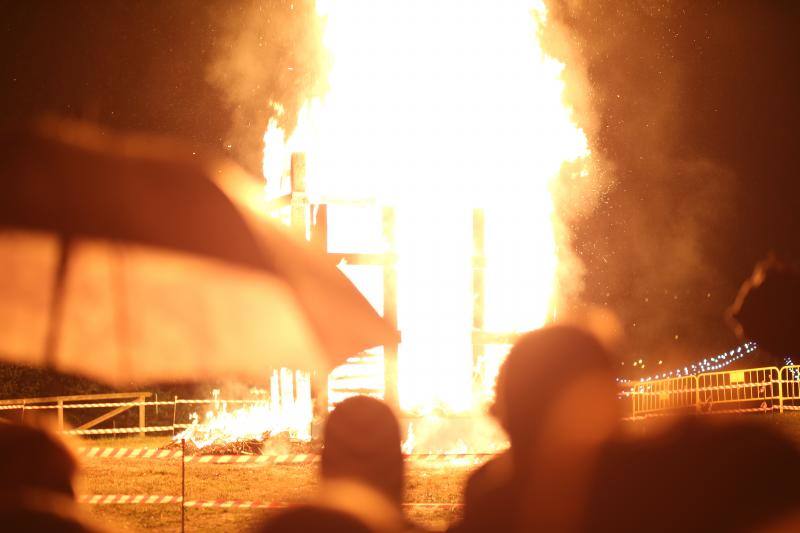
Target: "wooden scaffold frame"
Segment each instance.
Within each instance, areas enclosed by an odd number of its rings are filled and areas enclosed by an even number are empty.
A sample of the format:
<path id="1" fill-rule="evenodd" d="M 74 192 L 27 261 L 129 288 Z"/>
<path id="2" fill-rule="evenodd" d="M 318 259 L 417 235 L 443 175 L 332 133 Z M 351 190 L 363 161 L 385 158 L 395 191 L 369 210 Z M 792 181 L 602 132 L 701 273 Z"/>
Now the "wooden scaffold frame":
<path id="1" fill-rule="evenodd" d="M 289 206 L 291 211 L 290 222 L 293 232 L 325 251 L 336 265 L 342 261 L 350 265 L 363 265 L 380 266 L 383 270 L 383 316 L 397 329 L 397 279 L 395 239 L 395 209 L 387 206 L 382 208 L 382 231 L 387 250 L 382 253 L 334 253 L 328 251 L 328 204 L 311 204 L 307 194 L 305 175 L 305 155 L 301 153 L 292 153 L 290 174 L 291 194 L 273 201 L 273 206 L 277 208 Z M 484 330 L 485 285 L 484 281 L 485 259 L 485 225 L 483 209 L 477 208 L 472 212 L 473 228 L 473 319 L 472 324 L 473 372 L 477 371 L 487 345 L 513 343 L 517 335 L 513 333 L 492 333 Z M 384 345 L 384 399 L 395 408 L 399 408 L 399 398 L 397 385 L 398 367 L 398 344 Z M 328 396 L 328 375 L 312 377 L 312 395 L 314 399 L 315 417 L 326 413 L 329 407 Z"/>

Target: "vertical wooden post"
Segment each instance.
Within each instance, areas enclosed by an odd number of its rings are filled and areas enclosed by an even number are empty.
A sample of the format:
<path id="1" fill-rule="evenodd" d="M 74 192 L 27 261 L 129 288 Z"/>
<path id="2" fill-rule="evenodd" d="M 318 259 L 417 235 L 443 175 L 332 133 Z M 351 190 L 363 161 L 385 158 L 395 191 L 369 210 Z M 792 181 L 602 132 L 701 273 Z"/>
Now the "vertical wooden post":
<path id="1" fill-rule="evenodd" d="M 145 434 L 144 428 L 146 427 L 146 423 L 145 416 L 146 418 L 145 409 L 145 396 L 141 396 L 136 400 L 139 404 L 138 408 L 139 410 L 139 427 L 140 429 L 139 436 L 144 438 Z"/>
<path id="2" fill-rule="evenodd" d="M 473 212 L 473 333 L 472 337 L 473 355 L 473 371 L 474 385 L 478 386 L 477 377 L 480 371 L 479 365 L 484 352 L 484 342 L 483 333 L 485 322 L 484 312 L 485 298 L 485 222 L 483 209 L 477 207 Z"/>
<path id="3" fill-rule="evenodd" d="M 307 199 L 305 177 L 306 166 L 305 163 L 305 154 L 301 153 L 293 153 L 291 156 L 291 168 L 290 172 L 291 184 L 291 211 L 290 220 L 292 231 L 303 239 L 307 239 L 307 229 L 306 225 L 307 209 Z"/>
<path id="4" fill-rule="evenodd" d="M 397 312 L 397 281 L 395 243 L 395 212 L 393 207 L 384 207 L 382 219 L 384 239 L 387 245 L 387 249 L 383 265 L 383 311 L 384 317 L 396 330 L 398 325 Z M 384 400 L 395 409 L 399 410 L 398 375 L 398 351 L 399 347 L 397 343 L 384 346 Z"/>
<path id="5" fill-rule="evenodd" d="M 317 371 L 312 374 L 311 379 L 312 400 L 314 407 L 313 420 L 324 421 L 328 414 L 329 402 L 328 390 L 329 386 L 329 377 L 327 372 L 323 371 Z M 328 249 L 328 219 L 327 215 L 328 209 L 326 204 L 322 204 L 315 207 L 312 213 L 311 236 L 311 243 L 327 254 Z"/>
<path id="6" fill-rule="evenodd" d="M 64 410 L 63 406 L 64 406 L 63 400 L 59 399 L 57 402 L 58 408 L 58 414 L 57 412 L 58 420 L 58 430 L 63 432 L 64 428 Z"/>
<path id="7" fill-rule="evenodd" d="M 174 396 L 173 407 L 173 415 L 172 419 L 173 433 L 173 437 L 175 433 L 176 414 L 178 401 L 178 396 L 176 395 Z"/>

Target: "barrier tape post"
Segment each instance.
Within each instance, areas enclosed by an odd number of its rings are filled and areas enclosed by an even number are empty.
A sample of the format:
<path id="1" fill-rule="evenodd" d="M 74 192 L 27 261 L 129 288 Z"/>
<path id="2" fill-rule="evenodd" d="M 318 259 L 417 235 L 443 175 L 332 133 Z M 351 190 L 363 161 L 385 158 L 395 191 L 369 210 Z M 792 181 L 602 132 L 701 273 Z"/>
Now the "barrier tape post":
<path id="1" fill-rule="evenodd" d="M 182 438 L 181 441 L 181 533 L 185 533 L 185 506 L 183 502 L 185 502 L 185 438 Z"/>

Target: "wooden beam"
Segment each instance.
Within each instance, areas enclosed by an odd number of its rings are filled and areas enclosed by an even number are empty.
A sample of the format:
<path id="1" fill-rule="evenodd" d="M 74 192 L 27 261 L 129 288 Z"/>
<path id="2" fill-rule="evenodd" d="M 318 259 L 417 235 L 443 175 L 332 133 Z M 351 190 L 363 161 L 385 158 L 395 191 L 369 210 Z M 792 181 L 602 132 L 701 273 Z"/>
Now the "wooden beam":
<path id="1" fill-rule="evenodd" d="M 141 396 L 136 399 L 140 402 L 139 409 L 139 424 L 140 430 L 139 436 L 144 437 L 145 435 L 144 429 L 146 426 L 146 407 L 143 403 L 145 397 Z"/>
<path id="2" fill-rule="evenodd" d="M 49 403 L 55 403 L 59 401 L 70 402 L 93 400 L 133 399 L 140 397 L 148 398 L 153 394 L 149 392 L 136 392 L 132 393 L 118 393 L 96 394 L 81 395 L 61 396 L 45 397 L 14 399 L 0 400 L 0 405 L 30 404 Z"/>
<path id="3" fill-rule="evenodd" d="M 477 208 L 473 210 L 473 327 L 473 331 L 483 331 L 485 320 L 484 312 L 485 300 L 485 222 L 483 209 Z M 473 335 L 472 343 L 473 353 L 473 386 L 478 387 L 478 374 L 481 360 L 484 354 L 484 343 L 480 342 L 480 338 Z"/>
<path id="4" fill-rule="evenodd" d="M 290 218 L 291 230 L 302 239 L 307 239 L 307 234 L 306 219 L 307 215 L 308 201 L 306 191 L 305 174 L 306 170 L 305 159 L 305 154 L 301 153 L 293 153 L 291 156 L 291 168 L 290 172 L 291 186 L 291 213 Z"/>
<path id="5" fill-rule="evenodd" d="M 319 421 L 324 421 L 327 417 L 329 406 L 329 373 L 326 371 L 317 371 L 312 373 L 311 378 L 311 391 L 313 406 L 313 419 Z M 328 212 L 327 205 L 324 204 L 312 207 L 312 216 L 310 232 L 310 239 L 313 245 L 325 253 L 328 251 Z"/>
<path id="6" fill-rule="evenodd" d="M 398 371 L 398 356 L 399 346 L 396 342 L 384 346 L 384 400 L 391 406 L 399 411 Z M 394 263 L 384 263 L 383 268 L 383 314 L 388 323 L 396 329 L 398 325 L 397 308 L 397 273 Z M 395 210 L 391 207 L 384 207 L 382 216 L 383 234 L 388 249 L 393 255 L 395 250 Z"/>
<path id="7" fill-rule="evenodd" d="M 135 406 L 131 404 L 118 407 L 84 424 L 77 428 L 78 430 L 89 429 L 119 414 Z"/>

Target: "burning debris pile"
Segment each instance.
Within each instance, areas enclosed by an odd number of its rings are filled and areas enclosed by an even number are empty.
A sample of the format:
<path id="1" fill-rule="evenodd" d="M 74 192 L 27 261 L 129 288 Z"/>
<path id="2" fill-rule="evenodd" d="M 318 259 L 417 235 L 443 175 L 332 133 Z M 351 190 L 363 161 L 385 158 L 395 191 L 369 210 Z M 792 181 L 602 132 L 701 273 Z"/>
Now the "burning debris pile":
<path id="1" fill-rule="evenodd" d="M 219 399 L 220 390 L 213 390 L 212 409 L 207 412 L 202 421 L 197 413 L 191 414 L 191 425 L 173 438 L 168 448 L 181 447 L 181 441 L 186 440 L 186 453 L 211 455 L 259 454 L 269 450 L 278 453 L 307 453 L 310 449 L 312 413 L 310 394 L 310 382 L 307 374 L 283 369 L 273 372 L 269 391 L 261 389 L 251 389 L 252 400 L 244 401 L 245 407 L 229 409 L 227 401 Z"/>
<path id="2" fill-rule="evenodd" d="M 193 441 L 187 440 L 185 446 L 185 454 L 190 455 L 261 455 L 267 453 L 294 454 L 310 454 L 319 452 L 318 446 L 311 442 L 301 441 L 291 438 L 287 432 L 274 435 L 265 432 L 260 439 L 243 439 L 232 441 L 217 441 L 200 447 Z M 173 450 L 182 448 L 181 442 L 179 438 L 171 442 L 163 448 Z"/>
<path id="3" fill-rule="evenodd" d="M 230 442 L 222 442 L 209 444 L 203 447 L 199 447 L 192 441 L 187 441 L 185 445 L 185 453 L 188 455 L 260 455 L 262 452 L 262 448 L 264 440 L 268 439 L 270 435 L 264 435 L 263 439 L 259 440 L 253 439 L 241 440 Z M 181 442 L 172 440 L 164 449 L 181 449 Z"/>

